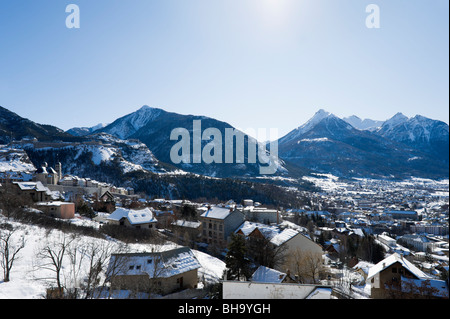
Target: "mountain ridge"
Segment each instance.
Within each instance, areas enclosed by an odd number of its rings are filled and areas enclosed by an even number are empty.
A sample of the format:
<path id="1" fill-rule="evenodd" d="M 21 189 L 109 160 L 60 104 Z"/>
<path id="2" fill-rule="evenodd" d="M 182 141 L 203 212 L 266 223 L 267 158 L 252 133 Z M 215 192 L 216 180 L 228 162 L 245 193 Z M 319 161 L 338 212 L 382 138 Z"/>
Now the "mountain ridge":
<path id="1" fill-rule="evenodd" d="M 330 173 L 343 177 L 367 176 L 381 178 L 413 176 L 424 177 L 448 177 L 448 125 L 444 122 L 430 119 L 420 115 L 410 118 L 398 112 L 376 129 L 366 129 L 356 128 L 347 121 L 349 117 L 342 119 L 323 109 L 319 109 L 310 119 L 278 140 L 278 156 L 275 160 L 277 167 L 276 176 L 292 177 L 297 178 L 310 172 Z M 155 162 L 164 163 L 187 172 L 214 177 L 236 178 L 253 178 L 259 175 L 260 163 L 249 163 L 247 155 L 244 163 L 212 164 L 201 163 L 198 165 L 191 162 L 173 166 L 170 157 L 170 150 L 177 141 L 169 139 L 173 128 L 185 128 L 190 135 L 192 151 L 193 129 L 193 122 L 201 120 L 202 130 L 208 128 L 217 128 L 222 136 L 221 145 L 225 145 L 224 133 L 226 129 L 235 129 L 229 124 L 219 120 L 199 115 L 184 115 L 145 105 L 134 112 L 125 115 L 108 124 L 82 136 L 74 136 L 56 127 L 34 123 L 0 106 L 0 143 L 9 144 L 11 139 L 36 138 L 40 141 L 63 141 L 85 143 L 98 134 L 107 133 L 121 140 L 138 140 L 146 146 L 154 157 Z M 247 149 L 250 137 L 245 135 L 245 149 Z M 212 140 L 202 140 L 202 149 Z M 237 153 L 233 148 L 233 160 Z"/>

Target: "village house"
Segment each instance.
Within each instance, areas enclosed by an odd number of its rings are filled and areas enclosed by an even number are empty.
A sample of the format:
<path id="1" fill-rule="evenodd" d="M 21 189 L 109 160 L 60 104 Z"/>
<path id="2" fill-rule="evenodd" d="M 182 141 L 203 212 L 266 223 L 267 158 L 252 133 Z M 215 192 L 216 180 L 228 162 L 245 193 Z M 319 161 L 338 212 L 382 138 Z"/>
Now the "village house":
<path id="1" fill-rule="evenodd" d="M 171 223 L 171 228 L 173 233 L 177 238 L 178 240 L 182 240 L 184 245 L 188 245 L 192 244 L 200 239 L 202 232 L 202 223 L 197 221 L 190 221 L 179 219 Z"/>
<path id="2" fill-rule="evenodd" d="M 146 228 L 149 229 L 156 228 L 157 221 L 151 209 L 147 208 L 139 210 L 127 209 L 122 207 L 117 209 L 107 217 L 108 223 L 116 225 L 120 225 L 128 227 L 132 227 L 138 229 L 142 229 Z"/>
<path id="3" fill-rule="evenodd" d="M 294 262 L 298 262 L 292 258 L 294 255 L 308 254 L 317 258 L 321 258 L 323 251 L 321 246 L 296 230 L 288 228 L 281 229 L 283 228 L 274 225 L 270 226 L 264 224 L 245 221 L 240 227 L 236 229 L 235 233 L 244 236 L 245 238 L 268 239 L 273 247 L 283 252 L 285 261 L 275 268 L 276 270 L 285 271 L 295 270 Z M 293 272 L 292 275 L 296 276 Z"/>
<path id="4" fill-rule="evenodd" d="M 71 219 L 75 217 L 75 204 L 70 202 L 53 201 L 51 202 L 41 202 L 36 204 L 39 210 L 40 210 L 45 214 L 51 217 L 63 219 Z"/>
<path id="5" fill-rule="evenodd" d="M 370 268 L 367 276 L 366 283 L 371 285 L 371 298 L 378 299 L 392 298 L 392 295 L 399 295 L 403 294 L 420 295 L 435 298 L 448 297 L 448 286 L 446 281 L 434 279 L 420 270 L 400 254 L 394 253 Z"/>
<path id="6" fill-rule="evenodd" d="M 58 193 L 52 192 L 40 182 L 12 182 L 13 187 L 15 190 L 16 194 L 25 197 L 30 198 L 34 202 L 43 202 L 52 200 L 59 199 Z"/>
<path id="7" fill-rule="evenodd" d="M 246 220 L 267 224 L 278 224 L 280 221 L 280 214 L 278 210 L 273 209 L 269 209 L 262 207 L 258 207 L 250 206 L 248 207 L 244 207 L 242 210 Z"/>
<path id="8" fill-rule="evenodd" d="M 429 251 L 433 251 L 437 245 L 436 241 L 432 240 L 428 237 L 423 235 L 409 234 L 407 234 L 400 237 L 399 241 L 408 245 L 417 251 L 425 252 Z"/>
<path id="9" fill-rule="evenodd" d="M 154 293 L 164 295 L 185 289 L 197 288 L 198 282 L 198 270 L 201 266 L 194 254 L 187 246 L 162 252 L 126 253 L 128 254 L 112 254 L 108 268 L 112 290 L 129 290 L 133 291 Z"/>
<path id="10" fill-rule="evenodd" d="M 95 211 L 102 212 L 112 213 L 116 208 L 116 201 L 115 196 L 108 191 L 106 191 L 100 196 L 98 201 L 94 202 L 93 208 Z"/>
<path id="11" fill-rule="evenodd" d="M 209 206 L 207 210 L 202 214 L 200 216 L 200 220 L 202 224 L 202 241 L 205 243 L 214 245 L 219 248 L 226 248 L 229 236 L 244 222 L 244 215 L 239 211 L 232 208 L 226 208 L 215 206 Z"/>

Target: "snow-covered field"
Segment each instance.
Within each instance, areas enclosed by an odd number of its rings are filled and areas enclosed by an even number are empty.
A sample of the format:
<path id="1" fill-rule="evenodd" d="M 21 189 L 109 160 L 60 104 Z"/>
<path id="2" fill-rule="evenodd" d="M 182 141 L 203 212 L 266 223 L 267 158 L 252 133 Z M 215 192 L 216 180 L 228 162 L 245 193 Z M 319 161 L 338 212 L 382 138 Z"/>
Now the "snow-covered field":
<path id="1" fill-rule="evenodd" d="M 14 263 L 10 276 L 10 282 L 3 282 L 3 271 L 0 272 L 0 299 L 40 299 L 44 297 L 49 284 L 55 285 L 55 275 L 53 271 L 47 269 L 42 265 L 43 261 L 36 256 L 46 243 L 60 242 L 63 235 L 62 231 L 56 230 L 47 231 L 43 228 L 31 225 L 26 225 L 8 220 L 0 214 L 0 225 L 7 223 L 11 224 L 17 230 L 14 234 L 14 238 L 13 242 L 18 243 L 20 238 L 23 236 L 25 240 L 25 247 L 19 252 L 17 260 Z M 199 284 L 203 280 L 206 282 L 217 282 L 221 277 L 226 264 L 218 259 L 200 251 L 192 250 L 202 267 L 198 270 Z M 130 251 L 150 251 L 154 250 L 161 251 L 177 247 L 175 243 L 168 242 L 167 244 L 158 246 L 146 244 L 134 244 L 127 247 Z M 80 236 L 76 244 L 78 248 L 84 247 L 90 243 L 95 241 L 99 244 L 101 243 L 119 247 L 122 243 L 111 240 L 106 240 L 83 236 Z M 70 258 L 66 258 L 63 263 L 62 274 L 61 278 L 66 283 L 72 282 L 71 276 L 73 273 L 69 259 Z M 83 269 L 87 269 L 87 258 L 81 263 L 86 263 L 82 267 L 78 277 L 83 277 Z"/>

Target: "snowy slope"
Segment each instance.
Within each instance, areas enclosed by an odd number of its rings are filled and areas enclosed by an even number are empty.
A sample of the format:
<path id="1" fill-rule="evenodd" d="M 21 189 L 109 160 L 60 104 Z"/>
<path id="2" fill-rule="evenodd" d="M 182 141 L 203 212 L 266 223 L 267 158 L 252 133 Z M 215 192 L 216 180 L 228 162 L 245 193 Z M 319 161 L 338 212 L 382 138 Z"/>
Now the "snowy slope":
<path id="1" fill-rule="evenodd" d="M 118 119 L 109 125 L 104 128 L 99 129 L 102 131 L 118 137 L 122 139 L 126 139 L 138 131 L 138 130 L 157 118 L 161 113 L 162 110 L 145 105 L 137 111 Z"/>
<path id="2" fill-rule="evenodd" d="M 8 220 L 0 214 L 0 225 L 7 222 L 17 228 L 16 238 L 25 237 L 25 246 L 19 253 L 19 257 L 15 262 L 11 274 L 9 282 L 3 282 L 3 276 L 0 277 L 0 299 L 40 299 L 44 296 L 49 283 L 53 282 L 54 274 L 50 271 L 37 266 L 40 262 L 36 256 L 37 251 L 41 249 L 45 243 L 60 240 L 63 233 L 58 230 L 49 231 L 43 228 L 31 225 L 26 225 Z M 225 265 L 221 260 L 204 253 L 194 250 L 194 254 L 202 267 L 198 271 L 199 281 L 204 280 L 207 282 L 216 282 L 221 278 Z M 154 251 L 161 251 L 176 248 L 176 244 L 169 242 L 163 245 L 135 244 L 129 245 L 128 249 L 133 252 Z M 120 242 L 110 240 L 98 239 L 93 239 L 92 237 L 80 236 L 77 246 L 80 249 L 85 245 L 94 241 L 101 242 L 119 248 Z M 70 282 L 70 263 L 68 258 L 64 260 L 64 265 L 61 276 L 66 283 Z M 87 265 L 87 259 L 81 268 L 80 274 L 86 273 Z M 95 227 L 99 227 L 95 222 L 85 222 L 85 224 L 91 224 Z M 81 220 L 73 220 L 74 223 L 81 223 Z M 53 278 L 49 282 L 48 278 Z"/>
<path id="3" fill-rule="evenodd" d="M 2 147 L 0 144 L 0 173 L 5 172 L 32 172 L 36 170 L 35 166 L 32 164 L 27 155 L 26 152 L 21 149 L 11 148 L 4 146 Z"/>
<path id="4" fill-rule="evenodd" d="M 50 147 L 41 147 L 37 144 L 29 143 L 20 147 L 24 147 L 30 155 L 31 159 L 36 161 L 40 158 L 56 158 L 63 163 L 63 173 L 84 176 L 83 172 L 101 164 L 118 166 L 123 173 L 127 173 L 135 171 L 166 172 L 160 166 L 158 161 L 146 145 L 136 140 L 123 140 L 105 133 L 99 133 L 90 136 L 89 140 L 84 143 L 56 143 Z"/>

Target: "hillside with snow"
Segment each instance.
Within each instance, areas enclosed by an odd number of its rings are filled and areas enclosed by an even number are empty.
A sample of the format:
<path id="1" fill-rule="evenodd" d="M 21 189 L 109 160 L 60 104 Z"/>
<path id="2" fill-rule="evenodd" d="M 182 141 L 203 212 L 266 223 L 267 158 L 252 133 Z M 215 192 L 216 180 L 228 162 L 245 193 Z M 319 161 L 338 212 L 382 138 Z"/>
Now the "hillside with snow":
<path id="1" fill-rule="evenodd" d="M 45 297 L 47 287 L 55 286 L 55 272 L 51 265 L 38 254 L 47 246 L 55 247 L 56 252 L 59 243 L 63 242 L 65 235 L 67 241 L 72 238 L 58 229 L 51 230 L 33 225 L 27 225 L 9 220 L 0 214 L 0 231 L 4 230 L 6 224 L 11 225 L 15 230 L 12 242 L 17 246 L 23 237 L 25 245 L 23 249 L 19 251 L 17 260 L 14 262 L 9 282 L 3 282 L 3 276 L 0 277 L 0 299 L 41 299 Z M 77 287 L 85 280 L 89 266 L 89 258 L 82 258 L 82 254 L 88 255 L 89 250 L 95 242 L 96 247 L 107 247 L 111 253 L 127 251 L 132 252 L 142 252 L 163 251 L 179 247 L 170 241 L 160 245 L 148 244 L 134 244 L 128 245 L 113 239 L 101 239 L 78 235 L 63 259 L 63 266 L 61 272 L 61 277 L 63 284 L 69 287 Z M 222 276 L 225 264 L 218 259 L 200 251 L 193 250 L 194 254 L 201 266 L 198 271 L 199 283 L 199 289 L 205 284 L 216 283 Z M 67 222 L 97 228 L 99 223 L 77 218 Z M 123 292 L 117 292 L 112 298 L 122 298 L 128 295 Z M 73 253 L 71 260 L 69 251 Z M 76 266 L 72 261 L 76 260 Z"/>
<path id="2" fill-rule="evenodd" d="M 15 173 L 26 172 L 32 172 L 36 170 L 35 166 L 33 164 L 28 157 L 27 153 L 23 150 L 0 145 L 0 174 L 8 172 L 10 173 L 15 172 Z"/>

